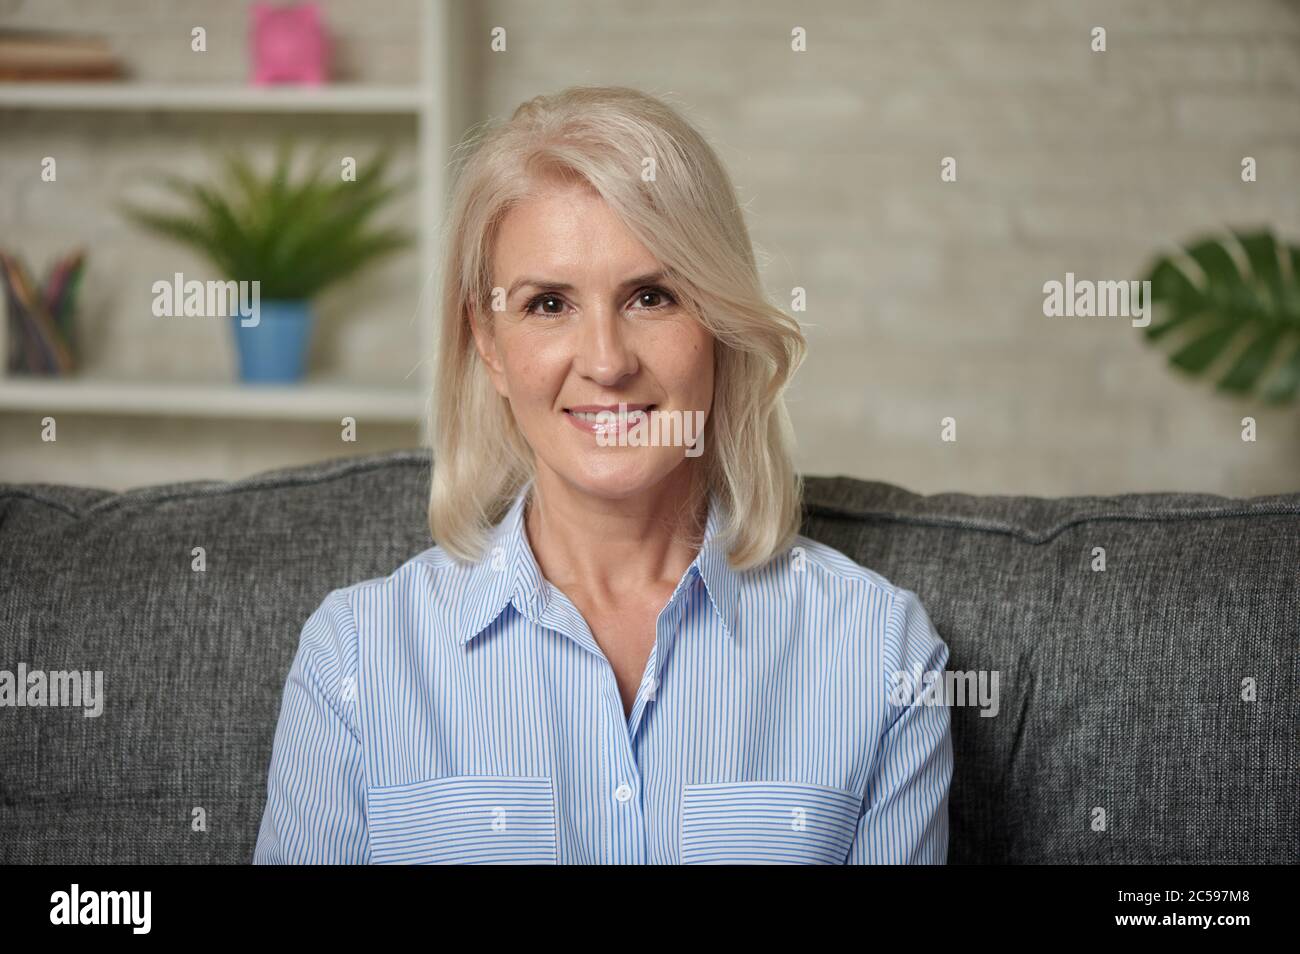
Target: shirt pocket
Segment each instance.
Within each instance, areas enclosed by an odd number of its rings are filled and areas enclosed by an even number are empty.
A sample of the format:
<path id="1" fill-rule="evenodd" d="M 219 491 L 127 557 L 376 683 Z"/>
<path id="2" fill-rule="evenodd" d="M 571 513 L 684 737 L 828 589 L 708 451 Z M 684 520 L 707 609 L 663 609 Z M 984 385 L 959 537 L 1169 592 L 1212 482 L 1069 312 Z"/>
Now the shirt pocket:
<path id="1" fill-rule="evenodd" d="M 379 864 L 555 864 L 557 860 L 555 811 L 551 778 L 477 775 L 446 777 L 368 790 L 367 804 L 372 860 Z"/>
<path id="2" fill-rule="evenodd" d="M 843 864 L 855 835 L 862 799 L 853 793 L 826 786 L 780 781 L 749 781 L 684 785 L 682 799 L 680 858 L 682 864 Z"/>

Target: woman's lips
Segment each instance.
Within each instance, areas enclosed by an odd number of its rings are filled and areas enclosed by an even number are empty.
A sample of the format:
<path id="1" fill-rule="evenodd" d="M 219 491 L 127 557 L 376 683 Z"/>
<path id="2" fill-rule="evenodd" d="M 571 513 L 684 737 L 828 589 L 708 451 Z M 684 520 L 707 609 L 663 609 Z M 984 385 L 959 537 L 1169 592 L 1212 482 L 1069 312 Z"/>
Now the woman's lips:
<path id="1" fill-rule="evenodd" d="M 627 404 L 625 416 L 620 416 L 618 407 L 587 405 L 583 405 L 564 409 L 564 415 L 577 429 L 591 434 L 614 433 L 627 429 L 657 406 L 653 404 Z"/>

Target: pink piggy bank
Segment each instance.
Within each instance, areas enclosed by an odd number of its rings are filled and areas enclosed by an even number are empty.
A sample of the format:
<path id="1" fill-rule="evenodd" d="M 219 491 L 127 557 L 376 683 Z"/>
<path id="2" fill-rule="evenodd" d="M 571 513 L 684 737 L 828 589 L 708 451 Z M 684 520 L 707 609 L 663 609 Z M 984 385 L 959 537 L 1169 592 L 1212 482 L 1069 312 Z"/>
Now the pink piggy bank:
<path id="1" fill-rule="evenodd" d="M 297 83 L 320 85 L 327 80 L 328 40 L 317 3 L 308 2 L 282 7 L 274 7 L 267 3 L 253 3 L 250 36 L 253 69 L 252 82 L 256 85 L 268 85 L 280 83 Z"/>

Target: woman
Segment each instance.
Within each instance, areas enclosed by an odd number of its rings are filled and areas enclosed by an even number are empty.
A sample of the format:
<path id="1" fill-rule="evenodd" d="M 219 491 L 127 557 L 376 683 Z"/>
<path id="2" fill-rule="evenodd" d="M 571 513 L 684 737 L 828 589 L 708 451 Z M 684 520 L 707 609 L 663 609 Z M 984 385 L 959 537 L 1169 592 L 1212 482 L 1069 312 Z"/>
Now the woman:
<path id="1" fill-rule="evenodd" d="M 677 112 L 655 98 L 624 88 L 576 88 L 522 104 L 508 122 L 487 132 L 461 172 L 451 211 L 446 254 L 429 522 L 435 545 L 388 576 L 333 591 L 308 620 L 284 691 L 256 862 L 941 863 L 946 860 L 952 751 L 946 706 L 898 704 L 889 694 L 894 674 L 942 671 L 948 655 L 917 596 L 799 533 L 802 498 L 782 395 L 806 346 L 796 321 L 766 302 L 734 187 L 710 146 Z"/>

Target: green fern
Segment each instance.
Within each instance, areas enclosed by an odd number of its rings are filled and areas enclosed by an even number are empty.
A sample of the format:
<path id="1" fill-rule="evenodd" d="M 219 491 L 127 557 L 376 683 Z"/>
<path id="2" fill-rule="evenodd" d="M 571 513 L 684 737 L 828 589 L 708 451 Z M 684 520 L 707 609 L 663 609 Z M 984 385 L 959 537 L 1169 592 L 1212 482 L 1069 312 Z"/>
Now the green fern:
<path id="1" fill-rule="evenodd" d="M 1217 389 L 1238 394 L 1254 394 L 1269 403 L 1291 402 L 1300 390 L 1300 247 L 1282 244 L 1268 231 L 1205 238 L 1186 245 L 1185 255 L 1159 258 L 1146 277 L 1151 283 L 1151 299 L 1164 319 L 1145 328 L 1146 339 L 1157 343 L 1176 331 L 1178 340 L 1169 357 L 1170 364 L 1192 375 L 1203 374 L 1230 351 L 1235 355 L 1218 374 Z"/>
<path id="2" fill-rule="evenodd" d="M 259 281 L 261 299 L 305 300 L 383 257 L 410 245 L 414 237 L 404 229 L 371 227 L 372 216 L 406 189 L 409 183 L 391 184 L 386 180 L 392 154 L 384 150 L 357 167 L 355 179 L 347 182 L 337 173 L 337 162 L 318 149 L 305 174 L 294 176 L 294 146 L 287 140 L 280 140 L 270 175 L 260 175 L 244 157 L 232 152 L 225 153 L 221 179 L 212 186 L 162 172 L 155 179 L 189 207 L 183 214 L 159 212 L 127 204 L 118 205 L 122 214 L 139 225 L 200 251 L 229 279 Z"/>

